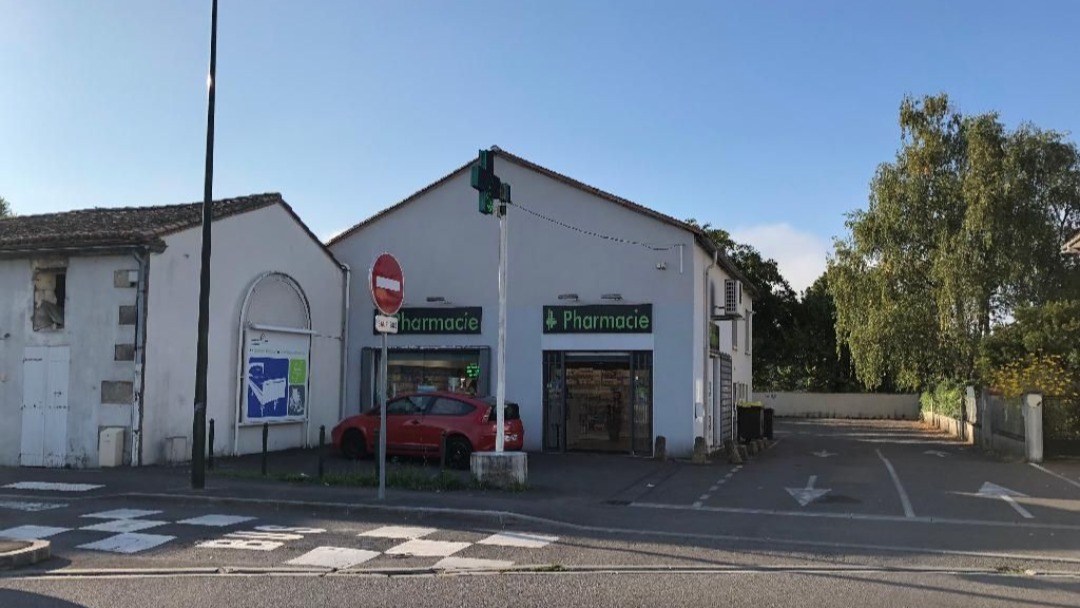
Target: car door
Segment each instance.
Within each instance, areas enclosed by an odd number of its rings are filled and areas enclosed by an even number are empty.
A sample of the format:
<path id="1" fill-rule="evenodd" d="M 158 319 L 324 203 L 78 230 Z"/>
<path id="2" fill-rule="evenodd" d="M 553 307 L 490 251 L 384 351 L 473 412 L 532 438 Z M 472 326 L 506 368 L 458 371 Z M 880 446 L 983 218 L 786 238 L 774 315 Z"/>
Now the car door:
<path id="1" fill-rule="evenodd" d="M 388 402 L 386 423 L 387 427 L 387 445 L 388 451 L 401 452 L 412 452 L 419 448 L 421 419 L 427 398 L 419 395 L 409 395 Z"/>
<path id="2" fill-rule="evenodd" d="M 419 441 L 423 450 L 436 452 L 441 449 L 442 436 L 444 431 L 448 434 L 458 432 L 467 436 L 471 436 L 468 428 L 472 414 L 477 410 L 474 406 L 461 400 L 445 396 L 438 396 L 432 398 L 429 402 L 421 423 Z"/>

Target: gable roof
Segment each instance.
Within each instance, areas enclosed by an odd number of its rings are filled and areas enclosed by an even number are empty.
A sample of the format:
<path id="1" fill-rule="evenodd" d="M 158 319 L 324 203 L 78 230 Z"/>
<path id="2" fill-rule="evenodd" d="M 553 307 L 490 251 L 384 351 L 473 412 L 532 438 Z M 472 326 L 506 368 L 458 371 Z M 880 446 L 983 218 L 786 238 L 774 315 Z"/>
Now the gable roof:
<path id="1" fill-rule="evenodd" d="M 693 234 L 698 245 L 711 255 L 716 255 L 720 266 L 731 276 L 742 281 L 744 288 L 749 290 L 752 296 L 757 296 L 757 290 L 723 252 L 715 244 L 701 228 L 587 184 L 537 164 L 495 146 L 490 148 L 496 156 L 574 188 L 666 224 L 674 226 Z M 472 160 L 447 174 L 397 203 L 375 214 L 337 235 L 328 242 L 330 246 L 350 236 L 384 216 L 416 200 L 428 192 L 438 187 L 471 168 L 476 161 Z"/>
<path id="2" fill-rule="evenodd" d="M 156 206 L 109 208 L 95 208 L 56 213 L 10 217 L 0 221 L 0 253 L 49 250 L 76 250 L 107 248 L 146 247 L 160 252 L 166 247 L 162 237 L 202 225 L 202 202 Z M 264 193 L 212 201 L 212 216 L 215 221 L 280 204 L 317 244 L 337 263 L 336 259 L 321 241 L 316 237 L 278 193 Z"/>

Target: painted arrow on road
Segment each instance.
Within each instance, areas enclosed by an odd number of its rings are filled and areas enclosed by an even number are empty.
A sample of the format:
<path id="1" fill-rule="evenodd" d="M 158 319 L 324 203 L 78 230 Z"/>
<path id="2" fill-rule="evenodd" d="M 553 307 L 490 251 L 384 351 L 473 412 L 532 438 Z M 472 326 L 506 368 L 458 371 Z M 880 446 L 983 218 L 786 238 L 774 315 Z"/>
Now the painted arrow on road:
<path id="1" fill-rule="evenodd" d="M 938 458 L 943 458 L 948 456 L 949 454 L 945 452 L 936 450 L 928 450 L 923 453 L 925 454 L 934 455 L 940 457 Z"/>
<path id="2" fill-rule="evenodd" d="M 808 482 L 805 488 L 785 488 L 790 495 L 803 507 L 817 500 L 831 491 L 830 489 L 818 489 L 814 488 L 817 478 L 816 474 L 809 477 Z"/>
<path id="3" fill-rule="evenodd" d="M 838 455 L 837 453 L 832 453 L 825 450 L 820 451 L 811 453 L 811 454 L 822 458 L 826 458 Z"/>
<path id="4" fill-rule="evenodd" d="M 1014 497 L 1027 497 L 1027 495 L 998 485 L 990 482 L 985 482 L 978 493 L 979 496 L 995 498 L 999 498 L 1003 500 L 1007 503 L 1023 517 L 1029 519 L 1035 518 L 1033 515 L 1015 501 Z"/>

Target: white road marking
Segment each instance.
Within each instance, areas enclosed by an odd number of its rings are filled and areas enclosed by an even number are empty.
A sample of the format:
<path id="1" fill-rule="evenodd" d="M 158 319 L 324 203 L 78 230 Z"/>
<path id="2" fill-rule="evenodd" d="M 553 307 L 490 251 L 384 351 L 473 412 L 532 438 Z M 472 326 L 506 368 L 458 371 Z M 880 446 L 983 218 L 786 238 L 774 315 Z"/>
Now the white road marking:
<path id="1" fill-rule="evenodd" d="M 709 488 L 709 493 L 718 491 L 719 487 L 719 484 L 715 484 Z"/>
<path id="2" fill-rule="evenodd" d="M 304 539 L 303 535 L 291 533 L 270 532 L 256 531 L 239 531 L 224 535 L 229 538 L 236 538 L 260 540 L 279 541 L 291 541 Z"/>
<path id="3" fill-rule="evenodd" d="M 304 565 L 338 569 L 349 568 L 380 556 L 379 552 L 357 549 L 327 546 L 320 546 L 296 558 L 285 562 L 291 565 Z"/>
<path id="4" fill-rule="evenodd" d="M 724 478 L 726 480 L 732 478 L 734 474 L 734 472 L 730 472 L 726 474 Z"/>
<path id="5" fill-rule="evenodd" d="M 262 551 L 271 551 L 284 545 L 284 543 L 275 541 L 231 538 L 221 538 L 199 543 L 195 546 L 202 548 L 225 549 L 236 549 Z"/>
<path id="6" fill-rule="evenodd" d="M 699 500 L 703 502 L 708 500 L 711 498 L 711 494 L 704 494 L 699 497 Z"/>
<path id="7" fill-rule="evenodd" d="M 32 512 L 36 512 L 62 508 L 69 506 L 67 503 L 54 503 L 36 502 L 14 501 L 0 501 L 0 508 Z"/>
<path id="8" fill-rule="evenodd" d="M 431 534 L 438 531 L 434 528 L 399 526 L 385 526 L 357 535 L 363 537 L 373 537 L 395 539 L 406 539 L 408 540 L 420 538 Z"/>
<path id="9" fill-rule="evenodd" d="M 696 508 L 701 508 L 703 504 L 701 501 L 695 501 L 692 505 L 693 508 L 698 509 Z"/>
<path id="10" fill-rule="evenodd" d="M 254 529 L 258 531 L 271 532 L 281 532 L 303 534 L 317 534 L 326 532 L 325 529 L 318 528 L 296 527 L 292 527 L 273 525 L 256 526 Z"/>
<path id="11" fill-rule="evenodd" d="M 84 530 L 117 533 L 129 533 L 147 529 L 164 525 L 170 522 L 165 521 L 134 519 L 118 519 L 79 528 L 80 530 Z"/>
<path id="12" fill-rule="evenodd" d="M 830 492 L 832 489 L 818 489 L 814 488 L 817 479 L 817 475 L 810 475 L 807 484 L 804 488 L 785 488 L 788 493 L 798 502 L 800 506 L 804 507 L 820 498 Z"/>
<path id="13" fill-rule="evenodd" d="M 995 498 L 1000 498 L 1007 503 L 1023 517 L 1026 519 L 1032 519 L 1035 517 L 1022 506 L 1017 503 L 1013 497 L 1026 497 L 1027 495 L 1017 491 L 1006 488 L 990 482 L 985 482 L 978 492 L 979 496 Z"/>
<path id="14" fill-rule="evenodd" d="M 253 517 L 212 514 L 179 521 L 175 523 L 182 524 L 215 527 L 224 527 L 257 519 Z"/>
<path id="15" fill-rule="evenodd" d="M 1074 481 L 1062 475 L 1044 467 L 1036 463 L 1028 463 L 1033 467 L 1041 471 L 1057 478 L 1079 488 L 1080 488 L 1080 482 Z M 0 506 L 2 506 L 1 502 Z"/>
<path id="16" fill-rule="evenodd" d="M 998 527 L 1024 529 L 1063 530 L 1074 532 L 1080 531 L 1080 525 L 990 520 L 982 520 L 920 516 L 913 518 L 897 516 L 855 513 L 849 512 L 843 513 L 816 511 L 793 511 L 732 507 L 689 507 L 684 505 L 641 502 L 636 502 L 629 505 L 631 507 L 667 510 L 691 510 L 718 513 L 835 519 L 941 525 L 987 527 Z M 771 539 L 777 542 L 789 542 L 776 539 Z M 595 527 L 580 527 L 584 529 L 592 529 Z M 1051 560 L 1058 559 L 1047 556 Z"/>
<path id="17" fill-rule="evenodd" d="M 87 518 L 110 519 L 133 519 L 162 513 L 164 511 L 157 510 L 121 509 L 106 511 L 83 515 L 80 517 Z"/>
<path id="18" fill-rule="evenodd" d="M 932 455 L 936 456 L 940 458 L 946 458 L 949 454 L 945 452 L 938 450 L 928 450 L 923 453 L 925 454 Z"/>
<path id="19" fill-rule="evenodd" d="M 466 542 L 455 542 L 437 541 L 421 539 L 414 539 L 388 549 L 385 553 L 388 555 L 407 555 L 423 557 L 447 557 L 464 549 L 473 544 Z"/>
<path id="20" fill-rule="evenodd" d="M 826 450 L 822 450 L 818 452 L 812 452 L 811 454 L 818 457 L 822 458 L 826 458 L 839 455 L 838 453 L 831 453 Z"/>
<path id="21" fill-rule="evenodd" d="M 125 533 L 109 537 L 96 542 L 79 545 L 78 548 L 83 549 L 125 554 L 132 554 L 156 547 L 175 539 L 175 536 L 129 533 Z"/>
<path id="22" fill-rule="evenodd" d="M 512 567 L 514 564 L 512 561 L 466 558 L 451 556 L 442 559 L 434 565 L 434 569 L 441 570 L 500 570 Z"/>
<path id="23" fill-rule="evenodd" d="M 904 512 L 906 518 L 915 518 L 916 516 L 909 498 L 897 474 L 895 469 L 891 463 L 883 454 L 879 448 L 876 452 L 878 456 L 885 465 L 891 477 L 900 499 Z"/>
<path id="24" fill-rule="evenodd" d="M 24 525 L 2 530 L 0 530 L 0 538 L 4 538 L 18 540 L 35 540 L 47 538 L 70 530 L 72 528 L 30 525 Z"/>
<path id="25" fill-rule="evenodd" d="M 68 492 L 83 492 L 105 487 L 104 485 L 96 484 L 69 483 L 28 481 L 12 483 L 2 487 L 5 488 L 32 490 L 55 491 Z"/>
<path id="26" fill-rule="evenodd" d="M 512 532 L 500 532 L 481 540 L 476 544 L 526 548 L 542 548 L 558 540 L 558 536 L 543 535 L 539 534 Z"/>

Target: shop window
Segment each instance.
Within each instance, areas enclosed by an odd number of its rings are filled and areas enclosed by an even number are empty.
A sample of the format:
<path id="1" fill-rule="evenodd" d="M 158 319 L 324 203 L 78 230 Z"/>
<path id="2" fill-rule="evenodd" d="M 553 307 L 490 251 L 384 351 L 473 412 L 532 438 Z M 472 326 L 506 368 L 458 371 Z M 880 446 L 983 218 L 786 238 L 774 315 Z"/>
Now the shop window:
<path id="1" fill-rule="evenodd" d="M 426 413 L 427 415 L 448 416 L 463 416 L 471 413 L 475 411 L 475 407 L 458 400 L 441 397 L 434 400 Z"/>
<path id="2" fill-rule="evenodd" d="M 65 328 L 66 280 L 66 269 L 40 269 L 35 271 L 33 280 L 34 292 L 34 309 L 32 317 L 33 331 L 53 330 Z"/>
<path id="3" fill-rule="evenodd" d="M 480 370 L 480 357 L 478 351 L 449 352 L 445 351 L 390 351 L 388 361 L 389 392 L 391 396 L 404 393 L 435 391 L 450 391 L 473 395 L 477 394 L 477 383 Z"/>

